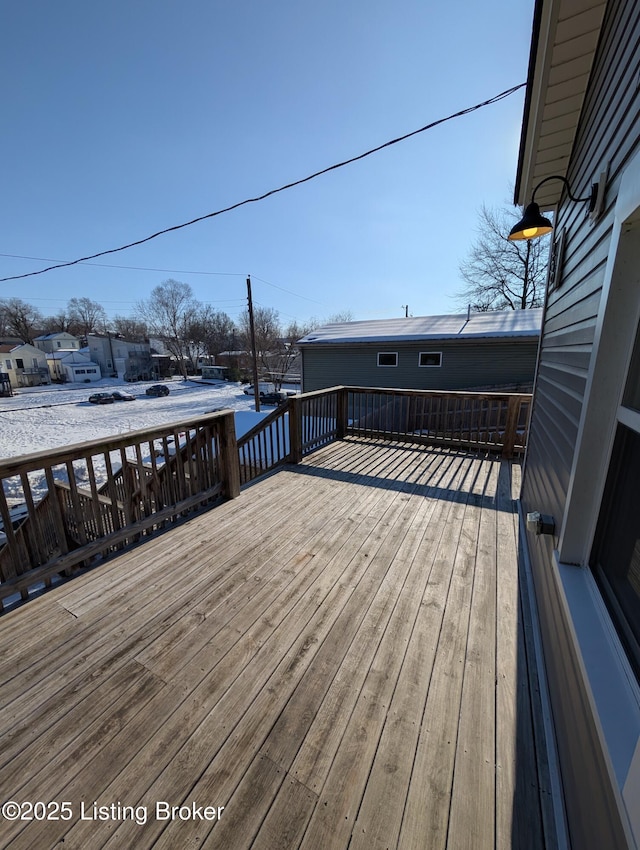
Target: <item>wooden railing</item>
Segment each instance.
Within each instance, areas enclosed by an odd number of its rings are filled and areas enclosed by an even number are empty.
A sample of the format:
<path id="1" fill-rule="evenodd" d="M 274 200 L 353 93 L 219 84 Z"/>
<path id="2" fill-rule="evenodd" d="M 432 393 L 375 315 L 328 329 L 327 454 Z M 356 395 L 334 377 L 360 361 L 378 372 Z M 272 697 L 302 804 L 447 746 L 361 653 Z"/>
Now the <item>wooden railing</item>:
<path id="1" fill-rule="evenodd" d="M 225 411 L 100 441 L 94 441 L 52 451 L 0 461 L 0 513 L 6 539 L 0 546 L 0 609 L 44 585 L 129 544 L 192 511 L 238 495 L 241 486 L 286 463 L 298 463 L 310 452 L 348 435 L 446 445 L 500 453 L 505 459 L 525 451 L 531 395 L 519 394 L 418 391 L 353 387 L 335 387 L 290 398 L 236 443 L 233 411 Z M 9 500 L 26 506 L 26 518 L 13 528 Z"/>
<path id="2" fill-rule="evenodd" d="M 354 387 L 334 387 L 292 397 L 273 412 L 238 441 L 241 483 L 245 484 L 286 463 L 298 463 L 305 456 L 316 449 L 350 435 L 435 444 L 444 444 L 468 449 L 498 452 L 506 459 L 525 451 L 531 400 L 531 394 L 451 392 L 385 389 Z"/>
<path id="3" fill-rule="evenodd" d="M 346 407 L 348 419 L 346 433 L 436 444 L 440 443 L 465 448 L 499 452 L 505 458 L 524 452 L 527 439 L 531 400 L 531 394 L 509 393 L 486 393 L 400 390 L 350 387 L 343 390 L 347 396 Z"/>
<path id="4" fill-rule="evenodd" d="M 285 403 L 272 412 L 238 440 L 238 451 L 240 484 L 244 485 L 288 461 L 290 457 L 290 449 L 289 404 Z"/>
<path id="5" fill-rule="evenodd" d="M 133 432 L 104 441 L 94 441 L 0 462 L 0 511 L 6 543 L 0 550 L 0 606 L 17 593 L 24 599 L 41 584 L 48 586 L 56 575 L 67 575 L 78 565 L 87 565 L 94 560 L 139 539 L 178 517 L 240 493 L 233 412 L 226 411 L 163 426 Z M 12 500 L 26 505 L 27 515 L 17 528 L 13 527 L 8 498 L 9 493 Z"/>

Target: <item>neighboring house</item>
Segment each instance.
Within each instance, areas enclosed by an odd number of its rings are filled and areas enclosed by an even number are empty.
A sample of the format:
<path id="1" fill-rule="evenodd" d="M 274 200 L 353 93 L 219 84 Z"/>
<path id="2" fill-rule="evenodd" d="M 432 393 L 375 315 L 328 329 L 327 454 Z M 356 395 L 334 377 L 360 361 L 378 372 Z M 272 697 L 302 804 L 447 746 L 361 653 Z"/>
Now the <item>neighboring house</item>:
<path id="1" fill-rule="evenodd" d="M 83 383 L 100 380 L 102 376 L 100 366 L 91 360 L 88 355 L 77 351 L 58 351 L 47 355 L 47 359 L 50 373 L 53 380 L 62 382 Z"/>
<path id="2" fill-rule="evenodd" d="M 154 376 L 150 346 L 148 341 L 129 341 L 117 336 L 98 334 L 89 334 L 87 338 L 87 347 L 91 360 L 100 365 L 103 375 L 111 377 L 119 377 L 128 380 L 151 380 Z"/>
<path id="3" fill-rule="evenodd" d="M 554 210 L 553 251 L 521 498 L 523 514 L 538 512 L 547 517 L 545 533 L 536 534 L 531 516 L 525 541 L 535 587 L 571 847 L 581 850 L 640 847 L 640 50 L 640 6 L 636 0 L 537 0 L 516 187 L 516 203 L 528 204 L 541 180 L 558 175 L 568 180 L 571 195 L 562 180 L 548 180 L 534 195 L 543 211 Z M 595 209 L 586 201 L 596 181 Z"/>
<path id="4" fill-rule="evenodd" d="M 531 388 L 534 376 L 542 316 L 542 309 L 500 311 L 454 315 L 362 321 L 328 325 L 312 331 L 298 342 L 302 355 L 302 390 L 307 392 L 338 385 L 416 389 L 462 389 L 500 387 L 519 389 Z"/>
<path id="5" fill-rule="evenodd" d="M 224 380 L 227 378 L 228 368 L 229 367 L 216 365 L 205 365 L 207 364 L 201 366 L 201 375 L 204 380 Z"/>
<path id="6" fill-rule="evenodd" d="M 9 376 L 9 380 L 12 388 L 37 386 L 50 383 L 51 381 L 45 353 L 30 344 L 14 345 L 0 345 L 0 357 L 1 371 Z"/>
<path id="7" fill-rule="evenodd" d="M 41 350 L 49 354 L 62 350 L 67 351 L 76 351 L 80 349 L 81 345 L 79 340 L 72 335 L 66 332 L 58 332 L 39 336 L 34 339 L 35 346 Z"/>

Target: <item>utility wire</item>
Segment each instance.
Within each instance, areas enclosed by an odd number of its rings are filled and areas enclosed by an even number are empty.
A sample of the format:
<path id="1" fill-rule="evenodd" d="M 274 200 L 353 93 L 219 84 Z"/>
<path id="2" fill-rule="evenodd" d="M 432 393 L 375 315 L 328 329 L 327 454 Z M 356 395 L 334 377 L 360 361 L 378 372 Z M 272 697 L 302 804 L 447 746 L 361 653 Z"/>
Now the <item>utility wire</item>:
<path id="1" fill-rule="evenodd" d="M 208 271 L 183 270 L 130 266 L 119 265 L 113 264 L 84 262 L 78 264 L 111 269 L 136 270 L 180 274 L 218 276 L 233 276 L 246 277 L 246 273 L 227 273 Z M 299 298 L 324 306 L 323 302 L 318 301 L 299 294 L 260 278 L 254 275 L 253 278 L 274 288 Z M 37 260 L 58 263 L 64 263 L 67 261 L 62 261 L 49 258 L 43 258 L 30 256 L 0 253 L 0 257 L 12 258 L 30 260 Z M 63 300 L 61 299 L 49 299 L 37 298 L 31 300 Z M 105 303 L 137 303 L 135 302 L 102 302 Z"/>
<path id="2" fill-rule="evenodd" d="M 184 274 L 219 276 L 233 276 L 246 277 L 245 272 L 234 273 L 226 272 L 200 271 L 168 269 L 119 265 L 113 264 L 84 262 L 76 260 L 70 262 L 57 260 L 52 258 L 44 258 L 12 254 L 0 253 L 0 257 L 43 261 L 62 264 L 60 265 L 82 264 L 95 267 L 109 268 L 129 270 L 135 270 Z"/>
<path id="3" fill-rule="evenodd" d="M 258 196 L 246 199 L 224 208 L 198 217 L 186 222 L 164 229 L 144 238 L 116 248 L 106 250 L 71 261 L 50 266 L 33 272 L 1 278 L 0 282 L 21 279 L 46 273 L 55 269 L 66 267 L 86 262 L 99 257 L 119 252 L 148 242 L 162 235 L 185 228 L 197 223 L 226 213 L 248 204 L 261 201 L 271 196 L 310 181 L 322 175 L 363 159 L 385 148 L 389 147 L 453 119 L 458 118 L 502 100 L 524 87 L 527 83 L 521 83 L 496 95 L 489 99 L 477 104 L 430 123 L 418 129 L 386 142 L 363 153 L 318 171 L 306 177 L 266 192 Z"/>
<path id="4" fill-rule="evenodd" d="M 309 298 L 309 297 L 300 295 L 292 291 L 269 282 L 254 275 L 252 275 L 252 280 L 256 280 L 266 284 L 274 288 L 294 296 L 311 302 L 317 304 L 321 306 L 325 306 L 324 302 L 317 301 L 316 299 Z"/>

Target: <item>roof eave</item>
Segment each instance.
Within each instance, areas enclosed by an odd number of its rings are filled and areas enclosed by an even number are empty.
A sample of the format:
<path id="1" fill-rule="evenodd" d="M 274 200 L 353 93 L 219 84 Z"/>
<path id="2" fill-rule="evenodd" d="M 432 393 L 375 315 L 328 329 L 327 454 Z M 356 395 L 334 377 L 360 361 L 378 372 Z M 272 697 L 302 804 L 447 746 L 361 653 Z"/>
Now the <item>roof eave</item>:
<path id="1" fill-rule="evenodd" d="M 536 0 L 522 130 L 515 186 L 514 203 L 522 205 L 529 203 L 534 189 L 542 180 L 553 175 L 566 176 L 597 47 L 607 0 Z M 549 181 L 535 196 L 542 210 L 551 210 L 559 203 L 564 187 L 562 181 Z"/>

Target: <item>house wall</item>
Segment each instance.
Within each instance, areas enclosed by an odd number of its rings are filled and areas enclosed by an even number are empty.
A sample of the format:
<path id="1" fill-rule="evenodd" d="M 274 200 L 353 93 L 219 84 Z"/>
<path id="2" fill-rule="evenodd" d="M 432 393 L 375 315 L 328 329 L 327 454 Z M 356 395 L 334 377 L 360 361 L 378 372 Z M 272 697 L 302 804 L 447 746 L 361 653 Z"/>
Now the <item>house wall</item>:
<path id="1" fill-rule="evenodd" d="M 344 346 L 301 346 L 303 361 L 302 375 L 303 391 L 307 392 L 338 385 L 381 387 L 412 389 L 464 389 L 497 385 L 530 385 L 534 376 L 538 344 L 538 339 L 484 341 L 433 341 L 407 344 L 379 343 Z M 418 362 L 419 352 L 442 352 L 441 367 L 419 367 Z M 396 367 L 377 366 L 378 352 L 398 352 L 398 363 Z"/>
<path id="2" fill-rule="evenodd" d="M 34 340 L 35 346 L 46 353 L 53 353 L 62 350 L 77 350 L 81 347 L 79 340 L 70 334 L 66 333 L 62 333 L 42 338 L 38 338 Z"/>
<path id="3" fill-rule="evenodd" d="M 26 344 L 15 348 L 10 352 L 1 354 L 2 371 L 9 375 L 10 384 L 13 388 L 33 386 L 49 383 L 50 379 L 45 353 L 30 344 Z"/>
<path id="4" fill-rule="evenodd" d="M 90 362 L 85 364 L 75 363 L 68 364 L 63 362 L 62 367 L 67 381 L 75 383 L 84 383 L 98 381 L 101 379 L 100 365 Z"/>
<path id="5" fill-rule="evenodd" d="M 151 367 L 151 360 L 149 344 L 132 342 L 112 337 L 103 337 L 88 335 L 88 346 L 92 360 L 100 365 L 103 375 L 108 376 L 117 373 L 120 378 L 130 378 L 129 372 L 137 378 L 139 373 L 145 377 L 150 377 Z"/>
<path id="6" fill-rule="evenodd" d="M 522 513 L 536 510 L 555 517 L 556 535 L 541 537 L 527 535 L 535 587 L 572 845 L 579 848 L 626 847 L 640 839 L 640 786 L 631 774 L 640 775 L 637 747 L 640 736 L 638 689 L 588 566 L 599 503 L 610 452 L 611 416 L 617 407 L 625 365 L 624 358 L 612 359 L 609 371 L 598 378 L 598 363 L 610 357 L 620 335 L 636 329 L 640 294 L 637 285 L 626 294 L 627 302 L 615 320 L 618 332 L 611 333 L 611 309 L 620 297 L 616 268 L 620 271 L 621 225 L 619 195 L 640 181 L 639 133 L 638 40 L 640 33 L 640 6 L 633 0 L 612 0 L 608 5 L 567 177 L 576 197 L 588 195 L 591 185 L 609 163 L 605 212 L 595 224 L 585 219 L 585 204 L 567 202 L 557 212 L 556 233 L 566 230 L 564 257 L 558 287 L 548 294 L 522 493 Z"/>

